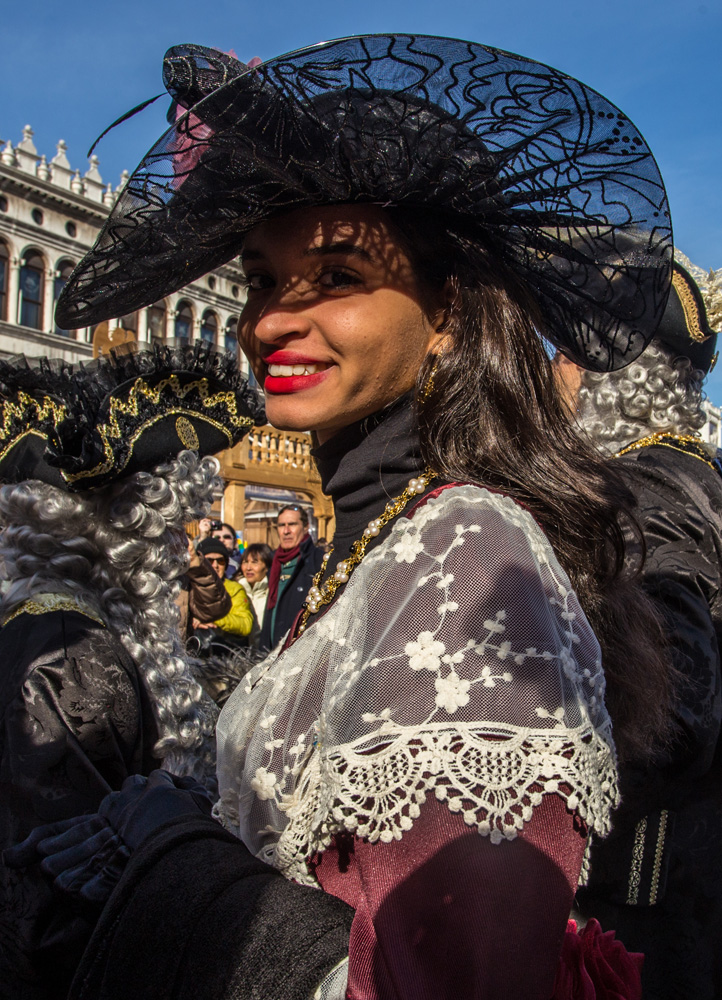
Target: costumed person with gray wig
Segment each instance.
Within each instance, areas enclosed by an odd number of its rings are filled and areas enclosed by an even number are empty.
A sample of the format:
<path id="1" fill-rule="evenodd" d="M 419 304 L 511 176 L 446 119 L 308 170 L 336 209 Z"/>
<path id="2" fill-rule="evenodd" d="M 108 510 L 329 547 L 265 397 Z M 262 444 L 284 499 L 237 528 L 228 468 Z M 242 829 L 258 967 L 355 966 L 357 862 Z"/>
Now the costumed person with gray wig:
<path id="1" fill-rule="evenodd" d="M 645 953 L 644 996 L 654 1000 L 714 1000 L 722 995 L 722 474 L 715 446 L 704 444 L 699 433 L 706 419 L 702 406 L 704 381 L 717 359 L 717 333 L 710 325 L 701 291 L 690 273 L 675 261 L 672 290 L 663 320 L 653 341 L 629 368 L 609 375 L 582 371 L 571 360 L 558 358 L 557 365 L 582 429 L 600 450 L 611 456 L 636 496 L 646 555 L 641 572 L 641 583 L 662 609 L 676 675 L 675 716 L 678 728 L 670 744 L 650 766 L 631 760 L 621 770 L 622 804 L 615 817 L 613 835 L 593 847 L 590 885 L 580 895 L 582 910 L 615 930 L 628 945 Z"/>
<path id="2" fill-rule="evenodd" d="M 0 846 L 6 849 L 41 824 L 96 811 L 106 794 L 118 790 L 129 775 L 146 775 L 157 767 L 203 782 L 214 778 L 213 715 L 205 704 L 178 630 L 177 581 L 188 565 L 186 523 L 206 513 L 218 482 L 218 461 L 210 455 L 239 441 L 263 410 L 232 361 L 204 349 L 160 350 L 145 354 L 117 356 L 75 368 L 45 359 L 0 363 L 0 511 L 0 561 L 8 585 L 1 604 L 0 657 L 4 665 L 0 679 Z M 37 872 L 0 867 L 0 994 L 11 997 L 40 998 L 65 996 L 74 960 L 73 929 L 82 937 L 85 916 L 71 909 Z"/>
<path id="3" fill-rule="evenodd" d="M 43 862 L 62 881 L 69 870 L 81 892 L 97 874 L 93 835 L 132 853 L 73 981 L 72 1000 L 205 998 L 297 1000 L 468 1000 L 504 996 L 538 1000 L 639 999 L 639 960 L 592 921 L 582 932 L 567 922 L 591 837 L 606 835 L 616 798 L 616 754 L 643 753 L 667 720 L 666 665 L 652 605 L 624 570 L 621 521 L 632 501 L 624 485 L 570 427 L 539 332 L 586 366 L 602 372 L 626 366 L 644 350 L 662 317 L 671 278 L 672 245 L 664 187 L 653 157 L 635 126 L 601 95 L 546 65 L 472 42 L 414 35 L 376 35 L 322 43 L 250 68 L 221 53 L 191 45 L 170 49 L 164 64 L 166 85 L 181 112 L 135 172 L 94 247 L 66 285 L 58 309 L 64 326 L 82 325 L 150 303 L 241 254 L 248 288 L 238 338 L 264 391 L 268 420 L 280 429 L 313 431 L 313 454 L 336 517 L 334 544 L 294 622 L 268 657 L 250 670 L 221 712 L 218 725 L 219 823 L 191 808 L 183 820 L 176 788 L 167 813 L 133 784 L 62 842 L 47 829 L 13 853 L 14 864 Z M 628 677 L 646 676 L 654 705 L 642 711 L 644 693 Z"/>

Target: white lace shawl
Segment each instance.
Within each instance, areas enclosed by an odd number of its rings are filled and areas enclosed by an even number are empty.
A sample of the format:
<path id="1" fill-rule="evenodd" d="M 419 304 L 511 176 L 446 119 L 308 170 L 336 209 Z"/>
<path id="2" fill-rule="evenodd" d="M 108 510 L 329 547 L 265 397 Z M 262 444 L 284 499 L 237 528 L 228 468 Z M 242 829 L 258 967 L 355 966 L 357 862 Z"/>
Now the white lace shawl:
<path id="1" fill-rule="evenodd" d="M 408 518 L 398 518 L 386 540 L 369 553 L 352 575 L 341 597 L 284 653 L 274 652 L 246 676 L 222 711 L 217 727 L 220 798 L 217 817 L 255 853 L 290 877 L 312 883 L 305 861 L 343 830 L 386 843 L 410 828 L 429 792 L 495 843 L 514 838 L 546 793 L 561 796 L 597 834 L 607 833 L 610 813 L 617 800 L 615 759 L 598 643 L 547 540 L 530 514 L 511 499 L 471 485 L 447 488 Z"/>

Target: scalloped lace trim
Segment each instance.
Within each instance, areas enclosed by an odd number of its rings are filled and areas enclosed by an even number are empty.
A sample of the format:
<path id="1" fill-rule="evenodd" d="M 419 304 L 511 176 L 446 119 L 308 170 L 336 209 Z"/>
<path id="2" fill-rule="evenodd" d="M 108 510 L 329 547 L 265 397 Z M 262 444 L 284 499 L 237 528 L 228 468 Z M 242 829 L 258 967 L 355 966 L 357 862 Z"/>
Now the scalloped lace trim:
<path id="1" fill-rule="evenodd" d="M 430 792 L 495 844 L 514 839 L 546 795 L 555 793 L 599 835 L 608 833 L 610 808 L 618 802 L 616 770 L 612 752 L 604 741 L 590 729 L 560 733 L 498 726 L 497 732 L 474 733 L 471 727 L 459 726 L 452 730 L 407 730 L 334 749 L 329 755 L 319 748 L 310 753 L 294 795 L 281 795 L 277 805 L 289 820 L 265 859 L 289 878 L 307 884 L 316 884 L 305 862 L 328 847 L 336 833 L 348 832 L 373 842 L 397 840 L 410 828 Z M 224 816 L 224 802 L 219 803 L 219 818 L 232 829 L 234 816 Z"/>

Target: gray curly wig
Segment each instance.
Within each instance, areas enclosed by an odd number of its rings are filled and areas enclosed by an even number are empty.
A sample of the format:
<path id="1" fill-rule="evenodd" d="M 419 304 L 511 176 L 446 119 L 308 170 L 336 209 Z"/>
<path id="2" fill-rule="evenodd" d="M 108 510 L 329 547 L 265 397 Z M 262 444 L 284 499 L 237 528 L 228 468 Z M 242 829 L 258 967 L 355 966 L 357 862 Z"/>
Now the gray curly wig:
<path id="1" fill-rule="evenodd" d="M 603 451 L 613 455 L 635 441 L 656 432 L 668 432 L 684 435 L 693 435 L 705 424 L 705 417 L 702 409 L 704 373 L 692 367 L 688 359 L 677 355 L 654 340 L 636 361 L 627 367 L 612 373 L 583 372 L 578 400 L 578 419 L 593 443 Z"/>
<path id="2" fill-rule="evenodd" d="M 187 539 L 183 525 L 208 513 L 213 494 L 220 486 L 218 461 L 186 450 L 169 462 L 92 492 L 72 494 L 36 480 L 0 487 L 0 558 L 5 579 L 10 581 L 0 606 L 3 617 L 35 594 L 44 592 L 68 594 L 97 614 L 119 638 L 137 666 L 153 699 L 161 735 L 153 751 L 169 771 L 202 777 L 208 763 L 203 745 L 212 733 L 212 721 L 204 708 L 201 689 L 194 676 L 192 662 L 184 647 L 178 629 L 178 609 L 174 600 L 179 588 L 178 578 L 188 566 Z"/>

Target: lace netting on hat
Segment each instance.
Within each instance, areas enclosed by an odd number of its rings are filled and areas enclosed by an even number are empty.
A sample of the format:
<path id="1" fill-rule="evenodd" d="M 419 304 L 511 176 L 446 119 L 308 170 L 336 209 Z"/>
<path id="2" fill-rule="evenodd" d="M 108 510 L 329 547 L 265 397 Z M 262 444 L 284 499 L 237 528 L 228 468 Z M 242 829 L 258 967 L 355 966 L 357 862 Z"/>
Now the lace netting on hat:
<path id="1" fill-rule="evenodd" d="M 129 312 L 155 301 L 235 257 L 250 229 L 273 215 L 302 206 L 355 202 L 429 207 L 476 226 L 495 254 L 527 283 L 537 296 L 550 340 L 586 367 L 609 371 L 635 360 L 655 331 L 668 295 L 672 254 L 671 230 L 663 182 L 650 150 L 632 122 L 604 97 L 564 74 L 521 57 L 470 42 L 411 35 L 376 35 L 339 40 L 282 56 L 232 78 L 229 60 L 194 74 L 179 69 L 182 47 L 174 49 L 173 97 L 188 106 L 216 80 L 226 80 L 175 122 L 135 170 L 95 245 L 67 282 L 58 305 L 58 321 L 68 329 Z M 186 62 L 210 63 L 189 48 Z M 187 75 L 189 94 L 184 101 L 182 83 Z"/>
<path id="2" fill-rule="evenodd" d="M 257 854 L 292 878 L 310 882 L 306 861 L 344 830 L 373 841 L 399 839 L 412 825 L 427 795 L 433 795 L 496 844 L 515 837 L 546 794 L 560 795 L 594 833 L 606 834 L 617 793 L 611 726 L 604 703 L 604 680 L 598 643 L 545 536 L 529 514 L 510 499 L 473 486 L 451 487 L 406 518 L 397 521 L 388 538 L 370 553 L 352 575 L 342 596 L 283 654 L 275 653 L 250 672 L 229 700 L 218 721 L 219 819 Z"/>

